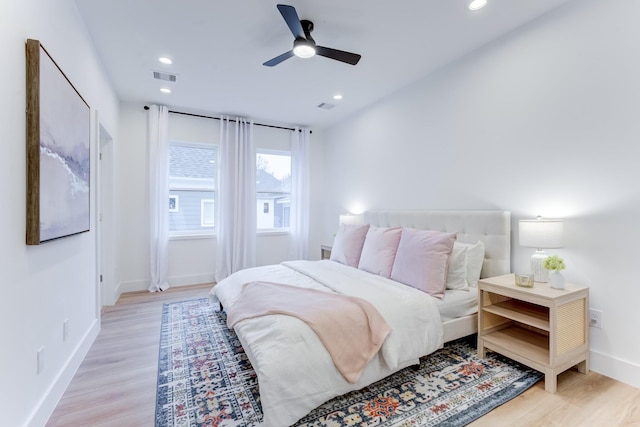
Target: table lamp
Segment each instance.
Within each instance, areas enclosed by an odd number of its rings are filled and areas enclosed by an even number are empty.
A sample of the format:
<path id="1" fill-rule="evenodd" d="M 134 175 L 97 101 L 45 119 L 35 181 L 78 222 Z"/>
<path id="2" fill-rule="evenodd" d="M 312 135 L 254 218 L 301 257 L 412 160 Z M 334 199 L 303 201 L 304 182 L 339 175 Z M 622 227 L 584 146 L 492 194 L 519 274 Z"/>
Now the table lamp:
<path id="1" fill-rule="evenodd" d="M 363 219 L 361 215 L 357 215 L 346 213 L 348 214 L 340 214 L 339 217 L 339 224 L 355 224 L 357 225 L 362 224 Z"/>
<path id="2" fill-rule="evenodd" d="M 542 261 L 548 256 L 544 249 L 558 248 L 562 247 L 563 233 L 563 221 L 556 219 L 543 219 L 540 215 L 534 220 L 519 220 L 519 246 L 537 248 L 531 258 L 531 270 L 534 276 L 534 281 L 539 282 L 549 282 L 549 271 L 542 266 Z"/>

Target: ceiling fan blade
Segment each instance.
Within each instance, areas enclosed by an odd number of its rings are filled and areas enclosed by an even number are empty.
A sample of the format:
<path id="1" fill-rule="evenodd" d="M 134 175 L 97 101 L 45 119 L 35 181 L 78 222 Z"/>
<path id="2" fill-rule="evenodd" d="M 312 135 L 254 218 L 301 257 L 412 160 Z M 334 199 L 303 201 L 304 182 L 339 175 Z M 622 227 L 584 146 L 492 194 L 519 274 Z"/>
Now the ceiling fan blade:
<path id="1" fill-rule="evenodd" d="M 325 47 L 321 46 L 316 46 L 316 54 L 322 56 L 332 59 L 340 61 L 352 65 L 356 65 L 359 61 L 361 59 L 361 55 L 344 51 L 339 50 Z"/>
<path id="2" fill-rule="evenodd" d="M 274 66 L 293 56 L 294 55 L 293 50 L 284 53 L 262 64 L 265 66 L 273 67 Z"/>
<path id="3" fill-rule="evenodd" d="M 305 34 L 302 27 L 301 23 L 295 8 L 293 6 L 278 4 L 277 7 L 291 31 L 295 38 L 305 38 Z"/>

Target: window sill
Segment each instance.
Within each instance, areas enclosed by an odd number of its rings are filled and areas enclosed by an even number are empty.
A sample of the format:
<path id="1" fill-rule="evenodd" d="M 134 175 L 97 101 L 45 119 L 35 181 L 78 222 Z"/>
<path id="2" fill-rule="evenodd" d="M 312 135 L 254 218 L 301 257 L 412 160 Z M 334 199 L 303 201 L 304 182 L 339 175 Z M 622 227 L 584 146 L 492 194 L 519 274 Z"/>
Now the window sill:
<path id="1" fill-rule="evenodd" d="M 187 233 L 183 234 L 173 234 L 169 236 L 169 240 L 188 240 L 209 239 L 213 239 L 217 236 L 216 235 L 215 233 L 209 234 L 190 234 Z"/>
<path id="2" fill-rule="evenodd" d="M 263 229 L 257 231 L 257 235 L 260 236 L 269 236 L 284 235 L 288 235 L 289 233 L 288 229 L 283 230 L 281 229 Z"/>
<path id="3" fill-rule="evenodd" d="M 189 240 L 208 239 L 212 239 L 216 238 L 216 233 L 208 234 L 192 234 L 188 233 L 180 234 L 176 233 L 169 236 L 169 241 L 176 240 Z M 257 236 L 284 236 L 289 235 L 289 230 L 271 229 L 257 230 Z"/>

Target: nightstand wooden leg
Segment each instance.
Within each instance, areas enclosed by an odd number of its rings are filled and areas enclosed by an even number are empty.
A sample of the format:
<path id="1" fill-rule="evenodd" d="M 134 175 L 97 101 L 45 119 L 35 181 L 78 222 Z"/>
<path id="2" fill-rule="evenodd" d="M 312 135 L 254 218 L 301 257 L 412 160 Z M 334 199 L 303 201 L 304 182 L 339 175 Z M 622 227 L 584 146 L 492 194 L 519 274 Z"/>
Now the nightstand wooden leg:
<path id="1" fill-rule="evenodd" d="M 545 390 L 550 393 L 556 393 L 557 391 L 557 375 L 554 373 L 545 373 Z"/>
<path id="2" fill-rule="evenodd" d="M 482 341 L 483 340 L 479 339 L 477 345 L 477 353 L 479 358 L 484 359 L 486 355 L 486 351 Z"/>
<path id="3" fill-rule="evenodd" d="M 588 360 L 585 360 L 577 364 L 578 371 L 581 373 L 586 374 L 589 372 L 589 367 Z"/>

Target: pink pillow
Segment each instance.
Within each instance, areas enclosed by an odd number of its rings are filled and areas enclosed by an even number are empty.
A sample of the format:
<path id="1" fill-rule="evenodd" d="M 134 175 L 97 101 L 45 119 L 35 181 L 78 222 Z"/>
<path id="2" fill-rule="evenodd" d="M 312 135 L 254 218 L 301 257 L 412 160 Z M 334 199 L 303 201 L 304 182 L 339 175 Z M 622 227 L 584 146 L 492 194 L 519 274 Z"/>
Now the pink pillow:
<path id="1" fill-rule="evenodd" d="M 390 277 L 402 231 L 402 227 L 391 228 L 371 226 L 367 233 L 358 267 L 359 269 L 388 278 Z"/>
<path id="2" fill-rule="evenodd" d="M 447 266 L 457 234 L 428 230 L 420 230 L 409 228 L 403 228 L 401 237 L 391 275 L 391 279 L 421 290 L 435 297 L 443 298 L 447 279 Z"/>
<path id="3" fill-rule="evenodd" d="M 330 260 L 338 262 L 352 267 L 357 268 L 359 263 L 363 246 L 367 232 L 369 228 L 368 224 L 363 225 L 351 224 L 340 224 L 338 231 L 335 237 L 331 252 Z"/>

